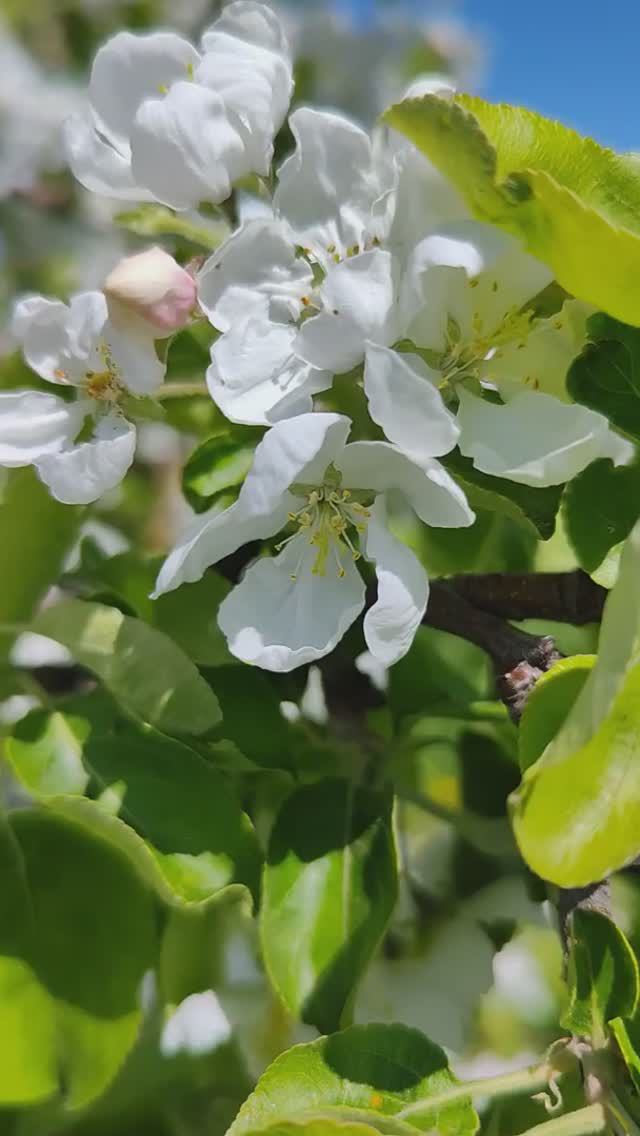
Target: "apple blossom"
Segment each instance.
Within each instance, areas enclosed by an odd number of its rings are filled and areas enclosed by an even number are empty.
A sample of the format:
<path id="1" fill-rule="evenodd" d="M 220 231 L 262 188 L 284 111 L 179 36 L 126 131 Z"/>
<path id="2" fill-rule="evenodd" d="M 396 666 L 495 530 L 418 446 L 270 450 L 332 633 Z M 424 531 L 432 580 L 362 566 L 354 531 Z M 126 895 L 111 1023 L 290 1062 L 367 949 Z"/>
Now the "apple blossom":
<path id="1" fill-rule="evenodd" d="M 106 299 L 100 291 L 73 295 L 69 305 L 39 296 L 26 297 L 15 305 L 12 331 L 21 344 L 26 361 L 41 378 L 57 386 L 76 389 L 73 402 L 40 390 L 18 390 L 0 392 L 0 466 L 18 467 L 32 464 L 55 498 L 67 504 L 90 503 L 122 480 L 133 460 L 136 440 L 136 427 L 125 418 L 118 403 L 129 392 L 134 395 L 152 394 L 161 382 L 165 370 L 156 355 L 152 338 L 119 331 L 109 320 Z"/>
<path id="2" fill-rule="evenodd" d="M 215 507 L 195 520 L 161 568 L 154 597 L 201 577 L 206 568 L 253 540 L 271 538 L 289 525 L 294 530 L 276 545 L 277 556 L 257 559 L 219 608 L 219 623 L 234 656 L 270 670 L 286 671 L 319 658 L 331 651 L 365 606 L 365 585 L 355 565 L 362 555 L 375 563 L 379 594 L 364 619 L 364 634 L 370 652 L 388 667 L 407 652 L 427 606 L 428 579 L 416 556 L 385 527 L 385 493 L 394 490 L 401 494 L 425 524 L 455 528 L 472 524 L 474 517 L 461 490 L 434 458 L 419 468 L 392 444 L 380 441 L 346 443 L 352 423 L 343 415 L 309 412 L 276 424 L 257 447 L 253 463 L 235 503 L 223 511 Z"/>
<path id="3" fill-rule="evenodd" d="M 196 302 L 196 285 L 193 276 L 160 247 L 155 246 L 140 253 L 123 258 L 109 274 L 103 286 L 111 320 L 115 326 L 153 335 L 159 338 L 167 336 L 186 325 Z"/>
<path id="4" fill-rule="evenodd" d="M 235 181 L 250 172 L 267 175 L 272 158 L 274 137 L 286 114 L 292 90 L 292 70 L 285 35 L 276 16 L 268 7 L 253 0 L 234 0 L 202 37 L 201 52 L 173 32 L 156 32 L 140 35 L 120 31 L 98 51 L 93 64 L 89 88 L 89 110 L 67 122 L 66 141 L 70 165 L 76 177 L 90 190 L 128 200 L 157 200 L 176 209 L 188 209 L 202 200 L 219 202 L 227 198 Z"/>

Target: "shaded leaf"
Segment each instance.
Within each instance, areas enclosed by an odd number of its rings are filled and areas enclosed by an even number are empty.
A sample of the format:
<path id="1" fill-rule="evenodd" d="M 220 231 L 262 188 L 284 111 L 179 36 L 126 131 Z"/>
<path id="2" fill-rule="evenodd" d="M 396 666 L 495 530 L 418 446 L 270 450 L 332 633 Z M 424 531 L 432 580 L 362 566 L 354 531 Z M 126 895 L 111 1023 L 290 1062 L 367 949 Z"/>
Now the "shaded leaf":
<path id="1" fill-rule="evenodd" d="M 261 916 L 261 937 L 267 970 L 286 1006 L 295 1014 L 320 1029 L 330 1029 L 348 1017 L 356 987 L 386 927 L 397 897 L 397 870 L 391 823 L 391 803 L 387 795 L 356 787 L 341 779 L 329 779 L 295 791 L 285 802 L 273 827 L 264 874 Z"/>
<path id="2" fill-rule="evenodd" d="M 345 1119 L 358 1109 L 358 1117 L 375 1127 L 385 1118 L 391 1117 L 424 1131 L 436 1131 L 444 1136 L 470 1136 L 478 1129 L 478 1119 L 469 1097 L 458 1091 L 458 1084 L 450 1069 L 444 1051 L 416 1030 L 399 1024 L 353 1026 L 343 1032 L 295 1047 L 281 1055 L 265 1072 L 229 1130 L 228 1136 L 240 1136 L 286 1120 L 303 1119 L 309 1112 L 332 1118 L 337 1115 Z"/>
<path id="3" fill-rule="evenodd" d="M 165 206 L 147 203 L 136 206 L 133 210 L 123 211 L 115 215 L 114 219 L 117 224 L 131 232 L 144 237 L 167 236 L 178 236 L 211 251 L 218 247 L 228 234 L 228 226 L 222 221 L 208 222 L 203 216 L 199 222 L 195 222 L 185 215 L 175 213 Z"/>
<path id="4" fill-rule="evenodd" d="M 608 918 L 599 912 L 586 909 L 576 909 L 571 917 L 568 977 L 570 1000 L 561 1020 L 562 1026 L 576 1035 L 590 1038 L 596 1047 L 601 1047 L 606 1039 L 606 1026 L 614 1017 L 631 1018 L 636 1010 L 639 994 L 638 964 L 631 946 L 622 931 Z"/>
<path id="5" fill-rule="evenodd" d="M 610 459 L 602 458 L 591 464 L 567 485 L 563 506 L 566 532 L 582 567 L 590 573 L 600 565 L 611 548 L 623 541 L 629 534 L 640 514 L 640 465 L 615 467 Z"/>
<path id="6" fill-rule="evenodd" d="M 14 812 L 10 819 L 11 837 L 3 843 L 3 904 L 7 903 L 7 886 L 12 918 L 1 920 L 0 975 L 9 982 L 12 998 L 0 1000 L 1 1036 L 6 1045 L 0 1075 L 0 1100 L 24 1104 L 64 1086 L 67 1108 L 81 1107 L 106 1089 L 136 1039 L 141 1017 L 139 994 L 143 975 L 155 962 L 157 951 L 156 915 L 152 896 L 127 858 L 96 833 L 48 811 L 33 809 Z M 14 1082 L 3 1083 L 22 1053 L 26 1066 Z"/>
<path id="7" fill-rule="evenodd" d="M 555 529 L 555 520 L 564 486 L 551 486 L 543 488 L 532 487 L 483 473 L 474 468 L 472 460 L 461 455 L 457 449 L 440 459 L 444 465 L 463 489 L 472 507 L 504 515 L 518 522 L 544 540 L 552 536 Z"/>
<path id="8" fill-rule="evenodd" d="M 94 671 L 124 708 L 160 729 L 170 733 L 203 734 L 219 723 L 221 715 L 215 695 L 187 656 L 163 633 L 110 607 L 100 604 L 68 599 L 40 613 L 32 623 L 31 630 L 50 637 L 67 647 L 77 662 Z"/>

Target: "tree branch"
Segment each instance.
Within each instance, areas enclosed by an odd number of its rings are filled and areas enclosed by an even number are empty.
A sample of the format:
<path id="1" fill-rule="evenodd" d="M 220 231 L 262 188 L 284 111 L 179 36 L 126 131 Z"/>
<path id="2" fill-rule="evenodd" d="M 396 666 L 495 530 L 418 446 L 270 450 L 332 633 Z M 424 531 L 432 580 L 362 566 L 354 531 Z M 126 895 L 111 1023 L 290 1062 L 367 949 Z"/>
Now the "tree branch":
<path id="1" fill-rule="evenodd" d="M 570 623 L 577 626 L 600 620 L 608 591 L 594 582 L 585 572 L 578 570 L 565 573 L 459 575 L 449 578 L 447 582 L 458 594 L 480 609 L 506 619 L 517 620 L 533 618 Z"/>

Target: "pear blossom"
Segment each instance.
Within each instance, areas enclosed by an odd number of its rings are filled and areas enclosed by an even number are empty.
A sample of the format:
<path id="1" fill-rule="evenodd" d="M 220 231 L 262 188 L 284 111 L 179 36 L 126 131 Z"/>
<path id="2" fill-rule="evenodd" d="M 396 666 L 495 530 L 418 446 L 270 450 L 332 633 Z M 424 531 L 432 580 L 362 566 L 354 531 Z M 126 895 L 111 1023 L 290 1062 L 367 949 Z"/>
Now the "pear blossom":
<path id="1" fill-rule="evenodd" d="M 194 277 L 161 248 L 155 246 L 140 253 L 123 258 L 110 272 L 104 284 L 104 290 L 111 320 L 117 326 L 160 338 L 168 336 L 186 325 L 196 302 L 196 286 Z"/>
<path id="2" fill-rule="evenodd" d="M 89 85 L 89 108 L 85 114 L 72 117 L 66 125 L 66 143 L 71 170 L 86 188 L 126 200 L 143 201 L 155 200 L 179 210 L 189 209 L 202 200 L 219 202 L 227 198 L 235 181 L 251 172 L 266 176 L 271 164 L 274 137 L 286 115 L 292 91 L 292 67 L 284 31 L 272 10 L 255 0 L 234 0 L 203 35 L 200 50 L 175 33 L 161 31 L 140 35 L 119 31 L 96 53 Z"/>
<path id="3" fill-rule="evenodd" d="M 414 554 L 389 531 L 385 519 L 385 494 L 391 490 L 401 494 L 424 524 L 457 528 L 470 525 L 475 519 L 461 490 L 434 458 L 420 468 L 392 444 L 382 441 L 347 441 L 352 422 L 340 414 L 313 412 L 279 422 L 268 431 L 256 449 L 254 461 L 235 503 L 221 511 L 216 507 L 195 520 L 165 562 L 158 577 L 154 598 L 200 577 L 208 567 L 253 540 L 266 540 L 288 528 L 293 530 L 275 545 L 276 555 L 259 558 L 220 605 L 218 621 L 234 656 L 268 670 L 288 671 L 329 654 L 365 606 L 365 586 L 356 565 L 361 556 L 374 562 L 378 585 L 377 599 L 364 616 L 364 634 L 370 652 L 387 667 L 407 653 L 426 608 L 429 588 L 426 573 Z"/>
<path id="4" fill-rule="evenodd" d="M 40 296 L 30 296 L 15 304 L 12 329 L 28 364 L 45 382 L 76 391 L 72 402 L 53 393 L 37 390 L 0 391 L 0 466 L 19 467 L 32 464 L 55 498 L 70 505 L 91 502 L 121 482 L 133 460 L 136 441 L 136 427 L 124 417 L 119 403 L 128 393 L 138 396 L 152 394 L 163 380 L 164 368 L 156 356 L 152 337 L 121 332 L 109 321 L 106 299 L 102 292 L 84 292 L 72 297 L 69 305 Z"/>

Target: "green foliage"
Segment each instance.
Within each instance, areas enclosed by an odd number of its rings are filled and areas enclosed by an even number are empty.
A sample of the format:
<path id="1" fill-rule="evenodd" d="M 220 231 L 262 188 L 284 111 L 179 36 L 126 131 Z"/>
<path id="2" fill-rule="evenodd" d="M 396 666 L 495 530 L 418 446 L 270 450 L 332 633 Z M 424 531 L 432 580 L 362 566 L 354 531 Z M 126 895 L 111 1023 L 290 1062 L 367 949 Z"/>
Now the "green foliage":
<path id="1" fill-rule="evenodd" d="M 559 661 L 549 671 L 540 677 L 527 699 L 518 730 L 519 759 L 523 772 L 536 762 L 563 725 L 595 663 L 595 656 L 576 655 Z"/>
<path id="2" fill-rule="evenodd" d="M 638 652 L 640 608 L 640 526 L 636 526 L 627 542 L 621 562 L 619 578 L 607 602 L 601 632 L 598 658 L 560 729 L 537 762 L 526 771 L 521 787 L 512 798 L 514 829 L 522 855 L 538 875 L 563 887 L 581 886 L 601 879 L 633 859 L 639 852 L 638 818 L 640 814 L 640 764 L 638 759 L 640 675 Z"/>
<path id="3" fill-rule="evenodd" d="M 291 1011 L 320 1030 L 329 1030 L 348 1020 L 356 986 L 384 932 L 395 903 L 397 891 L 395 850 L 391 828 L 391 803 L 387 795 L 355 787 L 347 781 L 330 779 L 297 790 L 286 800 L 276 820 L 270 841 L 264 875 L 261 917 L 261 936 L 266 966 L 277 991 Z"/>
<path id="4" fill-rule="evenodd" d="M 0 1103 L 30 1104 L 63 1091 L 66 1108 L 75 1110 L 105 1090 L 135 1041 L 141 1019 L 139 988 L 144 973 L 154 965 L 158 948 L 156 916 L 152 896 L 127 857 L 96 833 L 50 811 L 18 810 L 0 830 L 3 885 L 0 902 L 3 909 L 0 924 L 0 1035 L 3 1040 L 0 1067 Z"/>
<path id="5" fill-rule="evenodd" d="M 626 538 L 640 515 L 640 466 L 637 462 L 629 466 L 614 467 L 610 459 L 603 458 L 591 464 L 567 486 L 564 501 L 564 511 L 566 532 L 583 568 L 591 573 L 602 563 L 610 549 Z"/>
<path id="6" fill-rule="evenodd" d="M 220 245 L 228 234 L 228 225 L 222 220 L 208 222 L 204 216 L 195 221 L 164 206 L 155 204 L 142 204 L 133 209 L 118 213 L 114 219 L 117 224 L 138 236 L 147 237 L 176 236 L 211 252 Z"/>
<path id="7" fill-rule="evenodd" d="M 458 1085 L 449 1068 L 445 1052 L 417 1031 L 400 1025 L 353 1026 L 343 1032 L 288 1050 L 270 1066 L 242 1108 L 227 1136 L 234 1136 L 263 1131 L 275 1123 L 304 1121 L 306 1113 L 336 1123 L 352 1120 L 384 1133 L 394 1133 L 414 1129 L 449 1136 L 471 1136 L 478 1129 L 478 1120 L 470 1099 Z"/>
<path id="8" fill-rule="evenodd" d="M 182 483 L 185 496 L 196 512 L 201 512 L 211 507 L 221 500 L 225 505 L 234 498 L 251 465 L 254 454 L 254 446 L 243 444 L 241 439 L 235 439 L 227 435 L 210 438 L 201 444 L 190 457 L 184 467 Z"/>
<path id="9" fill-rule="evenodd" d="M 603 148 L 566 127 L 523 108 L 490 104 L 477 97 L 459 94 L 448 100 L 434 95 L 404 101 L 385 112 L 385 121 L 409 137 L 459 189 L 476 217 L 518 236 L 533 255 L 550 265 L 559 283 L 570 293 L 633 325 L 640 326 L 640 286 L 637 269 L 640 258 L 640 171 L 635 161 Z"/>
<path id="10" fill-rule="evenodd" d="M 30 626 L 32 630 L 56 640 L 68 648 L 76 661 L 94 671 L 125 709 L 160 729 L 185 734 L 205 734 L 220 722 L 220 710 L 214 694 L 186 655 L 161 632 L 106 605 L 68 599 L 39 614 Z"/>
<path id="11" fill-rule="evenodd" d="M 607 1025 L 613 1018 L 631 1018 L 635 1012 L 640 991 L 637 960 L 626 937 L 611 919 L 596 911 L 578 909 L 571 915 L 569 966 L 570 1001 L 561 1022 L 564 1027 L 577 1036 L 589 1038 L 597 1047 L 605 1042 Z"/>
<path id="12" fill-rule="evenodd" d="M 562 494 L 562 486 L 553 486 L 538 488 L 522 485 L 506 479 L 491 476 L 475 469 L 471 459 L 464 457 L 455 449 L 443 458 L 442 462 L 463 489 L 472 507 L 506 516 L 522 525 L 530 532 L 544 540 L 552 536 L 555 528 L 555 520 Z"/>
<path id="13" fill-rule="evenodd" d="M 567 376 L 567 390 L 575 400 L 603 414 L 617 427 L 637 442 L 640 438 L 640 331 L 600 313 L 588 321 L 589 341 L 582 352 L 570 366 Z"/>
<path id="14" fill-rule="evenodd" d="M 62 805 L 60 795 L 91 793 L 107 814 L 115 810 L 120 821 L 104 826 L 105 835 L 125 844 L 144 869 L 151 869 L 151 880 L 160 872 L 159 891 L 173 903 L 203 901 L 231 883 L 242 882 L 257 892 L 260 857 L 252 827 L 223 776 L 197 752 L 147 726 L 139 726 L 118 717 L 115 708 L 99 694 L 73 699 L 68 708 L 50 712 L 36 710 L 19 722 L 7 744 L 7 753 L 17 776 L 34 795 Z M 126 823 L 142 838 L 145 847 L 122 831 Z M 91 809 L 80 814 L 91 820 Z"/>
<path id="15" fill-rule="evenodd" d="M 4 551 L 0 563 L 0 653 L 7 651 L 16 635 L 15 625 L 28 620 L 48 588 L 58 577 L 64 559 L 76 535 L 82 510 L 55 501 L 31 468 L 10 471 L 0 489 L 0 546 Z"/>

